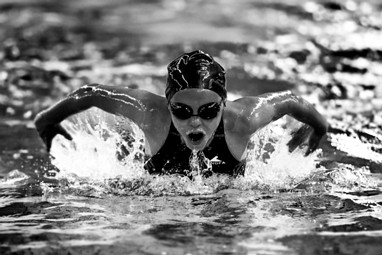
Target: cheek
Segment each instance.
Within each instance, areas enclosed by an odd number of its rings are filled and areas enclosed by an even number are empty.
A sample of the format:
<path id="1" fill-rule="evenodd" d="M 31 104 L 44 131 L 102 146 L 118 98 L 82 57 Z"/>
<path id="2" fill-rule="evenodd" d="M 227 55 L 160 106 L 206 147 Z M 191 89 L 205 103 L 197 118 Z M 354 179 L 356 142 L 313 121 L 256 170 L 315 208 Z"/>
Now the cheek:
<path id="1" fill-rule="evenodd" d="M 172 120 L 175 127 L 179 132 L 182 132 L 187 126 L 187 122 L 185 121 L 180 121 L 174 118 Z"/>
<path id="2" fill-rule="evenodd" d="M 216 130 L 218 127 L 220 122 L 220 118 L 216 119 L 215 119 L 205 123 L 205 126 L 208 132 L 208 134 L 213 134 Z"/>

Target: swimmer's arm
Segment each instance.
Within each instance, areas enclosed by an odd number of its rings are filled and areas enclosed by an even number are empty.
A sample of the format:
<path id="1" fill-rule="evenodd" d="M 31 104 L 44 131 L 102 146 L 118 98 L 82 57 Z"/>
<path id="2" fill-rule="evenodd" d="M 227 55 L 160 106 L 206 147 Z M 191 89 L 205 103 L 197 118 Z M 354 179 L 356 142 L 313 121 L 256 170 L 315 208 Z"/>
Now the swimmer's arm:
<path id="1" fill-rule="evenodd" d="M 88 109 L 92 107 L 96 107 L 109 113 L 126 117 L 134 122 L 144 131 L 149 130 L 147 133 L 152 133 L 149 129 L 151 123 L 157 123 L 160 128 L 166 125 L 161 125 L 169 116 L 165 98 L 143 90 L 132 89 L 114 86 L 92 84 L 81 87 L 70 94 L 65 98 L 46 110 L 43 111 L 36 116 L 35 121 L 36 128 L 46 144 L 49 150 L 52 138 L 59 133 L 68 139 L 71 139 L 70 135 L 65 131 L 59 123 L 70 116 Z M 161 130 L 154 130 L 159 132 Z"/>
<path id="2" fill-rule="evenodd" d="M 274 93 L 269 93 L 256 97 L 249 97 L 243 99 L 247 106 L 247 118 L 249 122 L 250 130 L 248 131 L 252 134 L 257 130 L 278 119 L 286 115 L 289 115 L 297 120 L 310 126 L 313 130 L 308 136 L 308 143 L 309 147 L 307 153 L 308 154 L 316 149 L 321 138 L 327 132 L 328 124 L 324 117 L 307 101 L 289 91 Z M 301 134 L 299 138 L 292 139 L 289 145 L 294 148 L 298 146 L 298 143 L 303 143 L 302 133 L 305 131 L 301 130 L 299 134 Z"/>
<path id="3" fill-rule="evenodd" d="M 92 107 L 96 107 L 112 114 L 126 117 L 130 119 L 140 126 L 145 126 L 148 116 L 152 116 L 154 111 L 166 110 L 165 98 L 143 90 L 132 89 L 116 86 L 110 86 L 94 84 L 90 85 L 86 85 L 76 90 L 70 94 L 64 99 L 60 101 L 48 109 L 40 113 L 39 115 L 44 115 L 45 120 L 54 123 L 58 123 L 70 116 L 88 109 Z"/>

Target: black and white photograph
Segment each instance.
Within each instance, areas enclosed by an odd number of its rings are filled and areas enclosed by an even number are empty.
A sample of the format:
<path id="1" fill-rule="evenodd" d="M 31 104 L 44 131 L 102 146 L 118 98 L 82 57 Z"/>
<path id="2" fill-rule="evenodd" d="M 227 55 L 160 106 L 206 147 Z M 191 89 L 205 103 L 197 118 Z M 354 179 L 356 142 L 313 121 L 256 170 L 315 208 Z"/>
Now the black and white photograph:
<path id="1" fill-rule="evenodd" d="M 103 254 L 164 255 L 382 255 L 382 3 L 378 0 L 209 0 L 0 0 L 0 254 L 30 255 L 34 254 L 83 255 Z"/>

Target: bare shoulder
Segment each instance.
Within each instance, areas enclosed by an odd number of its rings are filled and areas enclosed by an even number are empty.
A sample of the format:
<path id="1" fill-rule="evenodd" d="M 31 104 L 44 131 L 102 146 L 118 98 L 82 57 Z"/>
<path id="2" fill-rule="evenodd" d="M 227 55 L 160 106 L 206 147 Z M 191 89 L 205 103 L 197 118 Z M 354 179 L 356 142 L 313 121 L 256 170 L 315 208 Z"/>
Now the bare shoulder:
<path id="1" fill-rule="evenodd" d="M 247 105 L 244 101 L 240 99 L 240 101 L 236 100 L 237 101 L 227 101 L 223 116 L 224 122 L 225 131 L 230 133 L 231 134 L 236 134 L 245 135 L 247 132 L 250 123 L 247 117 L 247 113 L 248 109 Z"/>
<path id="2" fill-rule="evenodd" d="M 161 148 L 165 141 L 168 135 L 170 129 L 171 123 L 171 116 L 167 106 L 167 100 L 163 97 L 147 91 L 141 90 L 137 90 L 133 92 L 137 97 L 142 108 L 144 109 L 142 113 L 144 117 L 142 128 L 145 134 L 148 144 L 150 148 L 146 153 L 153 155 Z"/>
<path id="3" fill-rule="evenodd" d="M 247 111 L 245 103 L 242 100 L 238 102 L 234 101 L 228 101 L 224 110 L 223 118 L 224 122 L 224 129 L 226 142 L 231 153 L 238 161 L 244 159 L 247 146 L 251 136 L 251 133 L 249 132 L 251 124 L 247 117 L 246 111 Z"/>
<path id="4" fill-rule="evenodd" d="M 237 133 L 245 135 L 252 135 L 257 129 L 263 125 L 263 122 L 269 122 L 268 119 L 273 119 L 275 112 L 275 107 L 279 102 L 292 99 L 291 95 L 293 95 L 291 91 L 281 91 L 283 92 L 269 93 L 264 94 L 257 96 L 253 96 L 243 97 L 236 100 L 227 102 L 227 106 L 224 113 L 224 117 L 225 125 L 226 129 L 233 133 Z"/>
<path id="5" fill-rule="evenodd" d="M 102 107 L 113 113 L 129 118 L 137 124 L 141 128 L 145 135 L 146 139 L 146 153 L 151 154 L 155 154 L 163 144 L 168 134 L 171 123 L 171 117 L 167 107 L 167 101 L 165 97 L 155 94 L 145 90 L 127 88 L 129 87 L 92 84 L 82 87 L 85 93 L 91 93 L 94 95 L 98 95 L 106 99 L 99 103 L 102 103 Z"/>
<path id="6" fill-rule="evenodd" d="M 223 115 L 225 132 L 226 141 L 231 153 L 236 159 L 241 160 L 246 156 L 246 149 L 249 141 L 254 132 L 263 126 L 271 121 L 274 115 L 273 105 L 275 100 L 281 100 L 291 93 L 289 92 L 281 92 L 279 93 L 271 93 L 253 97 L 243 97 L 234 101 L 228 101 Z"/>
<path id="7" fill-rule="evenodd" d="M 142 103 L 144 108 L 144 112 L 146 120 L 145 122 L 150 126 L 156 125 L 155 126 L 161 125 L 159 126 L 165 127 L 166 130 L 169 129 L 171 122 L 171 117 L 167 104 L 167 100 L 163 97 L 148 92 L 142 99 Z"/>

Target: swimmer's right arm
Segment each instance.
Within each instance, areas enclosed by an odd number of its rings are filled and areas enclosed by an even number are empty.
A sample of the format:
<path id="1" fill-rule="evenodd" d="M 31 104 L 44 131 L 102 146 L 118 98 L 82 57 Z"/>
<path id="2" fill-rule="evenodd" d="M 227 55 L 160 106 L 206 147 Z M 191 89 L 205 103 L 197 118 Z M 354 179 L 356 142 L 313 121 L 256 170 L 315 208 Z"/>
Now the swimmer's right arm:
<path id="1" fill-rule="evenodd" d="M 126 117 L 133 121 L 143 130 L 147 129 L 150 123 L 157 123 L 164 120 L 167 112 L 167 106 L 165 98 L 143 90 L 133 89 L 122 87 L 93 84 L 86 85 L 74 91 L 65 98 L 49 108 L 39 113 L 35 119 L 35 125 L 37 130 L 47 147 L 49 152 L 54 137 L 59 134 L 70 140 L 73 138 L 70 135 L 59 123 L 70 116 L 88 109 L 92 107 L 97 107 L 109 113 Z M 163 127 L 164 125 L 158 125 Z"/>

